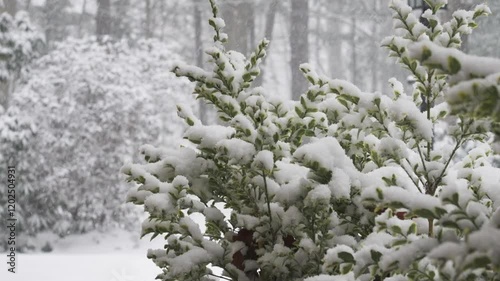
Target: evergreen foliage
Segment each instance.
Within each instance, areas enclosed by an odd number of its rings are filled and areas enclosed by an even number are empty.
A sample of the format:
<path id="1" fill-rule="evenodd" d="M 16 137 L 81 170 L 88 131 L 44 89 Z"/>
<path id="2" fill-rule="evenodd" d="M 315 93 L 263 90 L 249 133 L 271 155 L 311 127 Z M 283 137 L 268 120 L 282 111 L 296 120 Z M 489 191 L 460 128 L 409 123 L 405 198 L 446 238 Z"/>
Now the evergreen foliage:
<path id="1" fill-rule="evenodd" d="M 166 150 L 147 145 L 140 148 L 146 163 L 126 164 L 121 170 L 133 184 L 126 200 L 144 207 L 149 216 L 142 224 L 142 234 L 165 238 L 165 249 L 151 250 L 147 254 L 163 272 L 157 276 L 161 280 L 214 280 L 213 267 L 222 268 L 225 280 L 300 280 L 313 281 L 360 280 L 500 280 L 500 170 L 490 165 L 489 122 L 475 117 L 497 118 L 497 111 L 470 104 L 467 97 L 491 93 L 481 87 L 498 88 L 498 80 L 488 80 L 489 74 L 473 68 L 482 58 L 464 56 L 458 50 L 462 35 L 470 33 L 478 17 L 489 14 L 488 8 L 482 4 L 470 12 L 457 11 L 449 22 L 441 23 L 436 13 L 446 1 L 425 1 L 432 7 L 425 15 L 430 24 L 428 28 L 418 21 L 404 0 L 391 0 L 391 6 L 397 35 L 384 40 L 383 44 L 405 69 L 417 78 L 412 94 L 407 94 L 399 80 L 390 79 L 392 92 L 385 94 L 363 92 L 348 82 L 318 75 L 307 63 L 299 66 L 311 85 L 297 102 L 274 98 L 263 89 L 252 87 L 269 41 L 263 40 L 249 58 L 223 48 L 227 37 L 223 32 L 224 22 L 218 16 L 217 5 L 211 0 L 213 17 L 209 22 L 215 31 L 214 46 L 206 51 L 214 68 L 209 71 L 183 64 L 174 67 L 173 72 L 196 83 L 195 96 L 215 106 L 220 120 L 220 125 L 204 125 L 184 106 L 178 106 L 178 113 L 188 127 L 183 135 L 188 144 L 173 150 Z M 434 146 L 434 126 L 446 119 L 450 123 L 445 132 L 454 142 L 453 147 L 445 149 Z M 456 158 L 457 149 L 473 141 L 477 146 L 462 158 Z M 191 213 L 204 216 L 205 226 L 201 228 L 192 220 Z M 473 77 L 479 87 L 465 87 Z M 455 92 L 459 87 L 461 102 L 455 102 Z"/>
<path id="2" fill-rule="evenodd" d="M 43 50 L 43 38 L 40 34 L 33 26 L 26 12 L 21 11 L 16 14 L 15 19 L 8 13 L 0 14 L 0 81 L 4 82 L 15 77 L 36 58 L 40 56 Z"/>

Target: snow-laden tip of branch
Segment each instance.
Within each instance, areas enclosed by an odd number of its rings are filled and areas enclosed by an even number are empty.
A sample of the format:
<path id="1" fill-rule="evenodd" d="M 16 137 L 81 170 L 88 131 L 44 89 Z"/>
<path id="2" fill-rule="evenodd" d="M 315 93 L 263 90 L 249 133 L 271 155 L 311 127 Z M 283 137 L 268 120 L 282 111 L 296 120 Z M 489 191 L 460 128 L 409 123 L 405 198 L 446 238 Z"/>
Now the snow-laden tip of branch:
<path id="1" fill-rule="evenodd" d="M 475 56 L 466 54 L 457 49 L 442 47 L 430 41 L 423 41 L 410 44 L 409 48 L 409 57 L 421 61 L 424 65 L 428 65 L 440 68 L 451 75 L 450 83 L 454 84 L 460 81 L 468 80 L 475 77 L 485 77 L 492 74 L 500 72 L 500 59 Z"/>

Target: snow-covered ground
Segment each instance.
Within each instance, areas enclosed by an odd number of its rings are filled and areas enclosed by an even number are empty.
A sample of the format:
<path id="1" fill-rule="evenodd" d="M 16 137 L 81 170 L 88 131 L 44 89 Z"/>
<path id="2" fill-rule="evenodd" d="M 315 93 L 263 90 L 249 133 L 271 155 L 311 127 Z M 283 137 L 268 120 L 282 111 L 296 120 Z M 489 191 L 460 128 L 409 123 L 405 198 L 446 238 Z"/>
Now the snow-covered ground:
<path id="1" fill-rule="evenodd" d="M 18 255 L 17 273 L 13 274 L 7 271 L 5 265 L 0 275 L 0 280 L 11 281 L 108 281 L 138 281 L 153 280 L 159 271 L 150 260 L 145 258 L 145 252 L 130 253 L 72 254 L 22 254 Z"/>
<path id="2" fill-rule="evenodd" d="M 17 253 L 16 274 L 7 272 L 6 253 L 1 253 L 2 258 L 0 276 L 0 280 L 5 281 L 142 281 L 153 280 L 160 271 L 151 260 L 146 258 L 147 248 L 161 248 L 161 238 L 150 242 L 146 237 L 139 242 L 137 234 L 131 234 L 127 232 L 116 230 L 106 234 L 95 232 L 82 236 L 76 236 L 59 239 L 50 235 L 40 238 L 43 243 L 50 241 L 53 246 L 53 251 L 49 253 L 31 253 L 25 254 Z"/>

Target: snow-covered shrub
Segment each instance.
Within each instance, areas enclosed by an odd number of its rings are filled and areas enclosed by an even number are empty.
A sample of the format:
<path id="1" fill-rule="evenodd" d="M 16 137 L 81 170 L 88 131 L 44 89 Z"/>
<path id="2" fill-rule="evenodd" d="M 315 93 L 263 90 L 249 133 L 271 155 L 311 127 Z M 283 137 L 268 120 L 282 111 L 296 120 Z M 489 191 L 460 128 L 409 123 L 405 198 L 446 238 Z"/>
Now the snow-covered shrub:
<path id="1" fill-rule="evenodd" d="M 478 25 L 474 20 L 480 16 L 492 13 L 486 5 L 480 5 L 473 11 L 458 11 L 454 13 L 453 18 L 450 24 L 457 27 L 458 33 L 454 33 L 449 25 L 432 22 L 436 34 L 432 35 L 428 38 L 421 38 L 415 43 L 410 45 L 407 56 L 411 59 L 415 59 L 429 68 L 447 75 L 447 82 L 450 88 L 446 93 L 445 98 L 451 108 L 453 114 L 462 114 L 477 118 L 485 118 L 491 122 L 496 133 L 500 133 L 500 58 L 480 57 L 466 54 L 456 48 L 460 46 L 461 42 L 460 34 L 469 34 Z"/>
<path id="2" fill-rule="evenodd" d="M 12 78 L 24 69 L 23 68 L 40 55 L 43 49 L 43 37 L 32 25 L 27 12 L 21 11 L 16 14 L 15 19 L 9 14 L 5 12 L 0 15 L 0 81 L 4 82 L 5 81 Z"/>
<path id="3" fill-rule="evenodd" d="M 192 88 L 187 81 L 180 80 L 164 69 L 171 68 L 178 56 L 170 52 L 167 45 L 154 41 L 142 41 L 132 48 L 123 42 L 101 44 L 93 39 L 65 41 L 52 52 L 35 63 L 26 82 L 14 96 L 6 113 L 0 117 L 0 160 L 5 164 L 8 158 L 10 164 L 16 166 L 18 178 L 17 194 L 19 201 L 17 212 L 21 232 L 32 235 L 44 230 L 51 230 L 61 235 L 80 233 L 111 224 L 122 224 L 129 221 L 131 206 L 123 205 L 126 189 L 117 172 L 139 146 L 146 142 L 161 144 L 180 136 L 181 120 L 176 120 L 174 104 L 180 102 L 195 105 L 195 100 L 188 96 L 175 95 L 181 91 L 188 91 Z M 0 196 L 1 213 L 6 205 L 4 196 Z M 5 174 L 6 164 L 0 170 Z"/>
<path id="4" fill-rule="evenodd" d="M 299 66 L 311 85 L 298 102 L 281 100 L 250 84 L 260 73 L 259 64 L 264 57 L 268 43 L 265 39 L 248 59 L 236 52 L 223 50 L 227 35 L 222 32 L 224 21 L 217 17 L 217 7 L 212 0 L 213 18 L 209 21 L 215 31 L 215 46 L 207 50 L 213 69 L 209 71 L 179 63 L 173 73 L 196 82 L 195 95 L 217 108 L 220 125 L 207 126 L 201 123 L 186 106 L 178 105 L 178 115 L 189 125 L 183 136 L 190 144 L 171 151 L 145 145 L 141 150 L 147 164 L 125 164 L 121 171 L 137 184 L 128 193 L 128 201 L 143 206 L 150 216 L 142 224 L 142 234 L 165 238 L 165 249 L 150 250 L 147 255 L 164 271 L 157 277 L 162 280 L 212 280 L 216 275 L 211 267 L 222 268 L 225 280 L 393 280 L 498 280 L 500 263 L 500 170 L 491 166 L 487 158 L 491 152 L 486 124 L 456 110 L 445 133 L 454 139 L 454 146 L 444 149 L 435 149 L 433 126 L 450 115 L 450 109 L 443 97 L 450 96 L 449 73 L 456 75 L 459 61 L 451 56 L 444 70 L 424 60 L 460 47 L 460 35 L 469 33 L 477 18 L 489 12 L 482 4 L 471 12 L 457 11 L 450 22 L 441 24 L 435 13 L 446 1 L 426 1 L 433 7 L 425 14 L 431 27 L 421 24 L 404 0 L 392 0 L 390 7 L 394 14 L 396 36 L 384 40 L 384 44 L 398 61 L 416 77 L 413 93 L 407 94 L 399 81 L 391 79 L 392 92 L 385 94 L 364 92 L 348 82 L 320 76 L 306 64 Z M 478 146 L 461 159 L 455 159 L 457 150 L 465 143 L 473 141 Z M 205 218 L 205 227 L 200 228 L 190 214 Z M 417 52 L 423 48 L 424 64 L 419 63 Z M 439 53 L 422 47 L 442 48 Z M 228 216 L 224 214 L 224 208 L 232 213 Z"/>
<path id="5" fill-rule="evenodd" d="M 5 110 L 8 106 L 10 101 L 12 92 L 15 91 L 15 87 L 18 79 L 22 77 L 29 70 L 29 66 L 31 62 L 42 54 L 44 47 L 44 43 L 42 33 L 34 28 L 26 12 L 21 11 L 16 14 L 15 18 L 5 12 L 0 15 L 0 114 L 3 114 Z"/>

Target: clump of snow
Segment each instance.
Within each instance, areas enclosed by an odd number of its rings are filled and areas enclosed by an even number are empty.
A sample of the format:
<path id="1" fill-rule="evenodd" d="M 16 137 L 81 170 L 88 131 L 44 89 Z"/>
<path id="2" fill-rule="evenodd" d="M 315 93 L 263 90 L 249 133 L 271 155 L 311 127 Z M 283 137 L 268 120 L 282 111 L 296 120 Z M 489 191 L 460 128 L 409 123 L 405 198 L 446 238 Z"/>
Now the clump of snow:
<path id="1" fill-rule="evenodd" d="M 296 150 L 293 156 L 296 159 L 302 161 L 306 163 L 312 163 L 317 162 L 320 166 L 330 170 L 336 167 L 341 168 L 345 170 L 355 170 L 354 166 L 351 160 L 346 156 L 345 152 L 336 139 L 332 137 L 326 137 L 319 139 L 315 140 L 308 144 L 302 146 Z"/>
<path id="2" fill-rule="evenodd" d="M 221 29 L 225 27 L 226 26 L 225 22 L 222 18 L 216 17 L 217 18 L 213 18 L 209 19 L 214 23 L 216 29 Z"/>
<path id="3" fill-rule="evenodd" d="M 459 81 L 468 80 L 472 77 L 485 77 L 499 72 L 500 66 L 500 59 L 488 58 L 465 54 L 456 49 L 448 48 L 440 46 L 430 41 L 423 41 L 421 42 L 409 44 L 409 56 L 412 58 L 422 60 L 424 64 L 437 64 L 452 74 L 451 80 L 450 82 L 452 85 Z M 450 57 L 459 63 L 454 65 L 450 64 Z M 450 69 L 453 65 L 457 69 Z M 426 55 L 424 58 L 424 52 Z"/>
<path id="4" fill-rule="evenodd" d="M 176 212 L 174 203 L 172 201 L 169 194 L 157 193 L 159 194 L 153 194 L 147 197 L 144 202 L 145 210 L 151 214 L 155 216 L 159 217 L 170 214 Z"/>
<path id="5" fill-rule="evenodd" d="M 253 165 L 258 169 L 263 169 L 269 171 L 273 170 L 274 165 L 273 154 L 272 152 L 267 150 L 262 150 L 264 151 L 259 151 L 256 155 L 254 159 Z"/>
<path id="6" fill-rule="evenodd" d="M 181 227 L 186 229 L 193 239 L 200 241 L 203 239 L 203 236 L 199 227 L 198 224 L 193 221 L 190 217 L 187 216 L 180 219 L 179 224 Z"/>
<path id="7" fill-rule="evenodd" d="M 190 272 L 196 265 L 201 265 L 205 263 L 210 263 L 210 256 L 207 251 L 201 248 L 195 248 L 173 258 L 168 261 L 171 266 L 171 275 L 177 275 Z"/>
<path id="8" fill-rule="evenodd" d="M 301 196 L 305 191 L 307 186 L 310 183 L 304 178 L 299 178 L 291 181 L 287 183 L 281 185 L 281 188 L 276 191 L 275 200 L 284 204 L 292 204 L 299 200 Z"/>
<path id="9" fill-rule="evenodd" d="M 255 148 L 253 144 L 237 138 L 227 139 L 217 142 L 216 146 L 219 150 L 219 154 L 227 156 L 229 159 L 229 164 L 246 164 L 250 162 L 253 158 L 256 153 Z"/>
<path id="10" fill-rule="evenodd" d="M 303 215 L 300 211 L 296 206 L 292 206 L 286 210 L 282 219 L 281 224 L 282 222 L 282 226 L 286 231 L 288 228 L 292 229 L 298 225 L 303 219 Z"/>
<path id="11" fill-rule="evenodd" d="M 335 199 L 340 199 L 344 198 L 345 199 L 350 198 L 351 186 L 351 181 L 349 175 L 341 169 L 339 168 L 334 168 L 332 172 L 332 178 L 328 185 L 330 189 L 331 193 Z"/>
<path id="12" fill-rule="evenodd" d="M 339 253 L 343 253 L 344 252 L 354 255 L 354 252 L 352 248 L 345 245 L 339 245 L 335 247 L 327 250 L 327 252 L 324 258 L 324 263 L 323 267 L 324 267 L 331 264 L 338 263 L 342 263 L 345 261 L 339 257 Z M 325 267 L 324 270 L 326 269 Z"/>
<path id="13" fill-rule="evenodd" d="M 353 272 L 349 272 L 348 274 L 342 275 L 332 276 L 334 275 L 319 275 L 314 277 L 310 277 L 303 280 L 306 281 L 352 281 L 356 280 Z"/>
<path id="14" fill-rule="evenodd" d="M 210 208 L 206 208 L 202 211 L 205 216 L 207 220 L 214 221 L 223 221 L 225 217 L 225 216 L 218 208 L 214 207 L 208 207 Z"/>
<path id="15" fill-rule="evenodd" d="M 274 177 L 279 184 L 285 184 L 295 179 L 301 178 L 305 178 L 307 176 L 308 170 L 307 168 L 297 165 L 288 163 L 281 161 L 277 161 L 276 164 L 277 169 L 274 173 Z"/>
<path id="16" fill-rule="evenodd" d="M 411 210 L 418 210 L 422 209 L 431 210 L 435 213 L 437 208 L 442 208 L 441 201 L 436 197 L 425 194 L 420 193 L 414 190 L 410 191 L 397 186 L 390 186 L 392 187 L 382 189 L 375 187 L 364 189 L 362 193 L 362 197 L 367 199 L 372 198 L 372 199 L 379 198 L 379 192 L 381 191 L 383 195 L 382 201 L 387 203 L 398 202 L 402 204 L 406 207 Z"/>
<path id="17" fill-rule="evenodd" d="M 429 141 L 433 138 L 433 125 L 431 121 L 427 119 L 425 115 L 415 104 L 412 100 L 404 98 L 400 98 L 391 105 L 390 110 L 392 117 L 395 122 L 401 122 L 405 120 L 410 121 L 415 128 L 415 132 L 417 136 Z"/>
<path id="18" fill-rule="evenodd" d="M 456 243 L 450 242 L 444 242 L 434 249 L 427 255 L 429 258 L 442 259 L 442 258 L 452 260 L 456 257 L 460 257 L 466 255 L 467 253 L 465 248 L 461 245 Z"/>
<path id="19" fill-rule="evenodd" d="M 240 214 L 234 213 L 236 215 L 237 223 L 238 226 L 247 229 L 254 229 L 259 223 L 259 218 L 249 215 Z"/>
<path id="20" fill-rule="evenodd" d="M 397 249 L 382 256 L 381 260 L 379 264 L 383 270 L 388 270 L 392 264 L 396 262 L 399 269 L 404 270 L 408 268 L 413 260 L 417 257 L 425 255 L 426 253 L 435 248 L 438 244 L 437 240 L 433 238 L 422 238 L 417 240 L 413 241 L 409 244 L 406 244 Z"/>
<path id="21" fill-rule="evenodd" d="M 384 137 L 386 138 L 382 138 L 378 144 L 377 150 L 380 151 L 380 155 L 384 157 L 389 157 L 393 159 L 403 159 L 408 158 L 408 149 L 405 143 L 399 139 L 397 139 L 390 137 Z"/>
<path id="22" fill-rule="evenodd" d="M 234 128 L 217 125 L 204 126 L 200 125 L 199 126 L 195 125 L 188 128 L 185 133 L 184 137 L 196 143 L 199 143 L 200 148 L 213 148 L 216 144 L 222 140 L 231 138 L 235 133 Z"/>
<path id="23" fill-rule="evenodd" d="M 317 204 L 328 204 L 330 200 L 331 194 L 330 188 L 326 185 L 318 185 L 309 192 L 306 197 L 305 200 L 306 205 L 309 204 L 313 206 Z"/>

